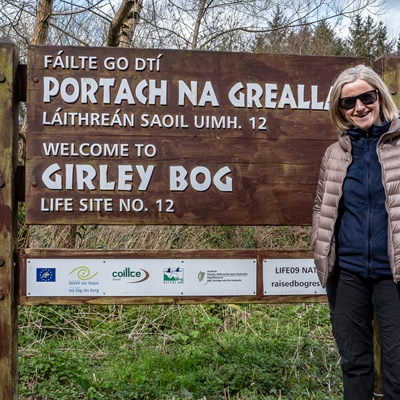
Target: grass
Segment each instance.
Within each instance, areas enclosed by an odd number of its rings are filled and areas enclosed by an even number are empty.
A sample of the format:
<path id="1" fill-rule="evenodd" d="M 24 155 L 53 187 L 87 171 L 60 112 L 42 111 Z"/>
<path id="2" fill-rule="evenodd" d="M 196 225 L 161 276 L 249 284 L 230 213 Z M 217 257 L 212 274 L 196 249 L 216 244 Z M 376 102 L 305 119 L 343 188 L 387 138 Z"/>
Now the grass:
<path id="1" fill-rule="evenodd" d="M 235 399 L 294 399 L 309 398 L 322 399 L 339 398 L 341 389 L 338 356 L 331 337 L 327 306 L 318 304 L 310 305 L 298 304 L 294 305 L 213 305 L 191 306 L 42 306 L 22 308 L 20 314 L 20 398 L 27 399 Z"/>
<path id="2" fill-rule="evenodd" d="M 174 400 L 194 399 L 203 400 L 329 399 L 341 398 L 341 383 L 339 359 L 331 333 L 328 307 L 323 304 L 252 305 L 241 304 L 203 305 L 147 306 L 22 306 L 19 310 L 19 355 L 20 377 L 19 391 L 21 400 L 127 399 Z M 309 229 L 300 227 L 127 227 L 79 226 L 77 232 L 75 247 L 80 248 L 276 248 L 307 248 Z M 30 227 L 28 234 L 30 247 L 53 247 L 56 227 Z"/>
<path id="3" fill-rule="evenodd" d="M 291 249 L 309 248 L 309 227 L 296 227 L 236 226 L 104 226 L 100 225 L 86 226 L 81 225 L 77 227 L 75 248 L 88 249 L 200 249 L 229 249 L 240 248 Z M 53 248 L 58 231 L 58 226 L 29 226 L 29 247 L 36 248 Z M 23 225 L 20 231 L 24 231 Z"/>

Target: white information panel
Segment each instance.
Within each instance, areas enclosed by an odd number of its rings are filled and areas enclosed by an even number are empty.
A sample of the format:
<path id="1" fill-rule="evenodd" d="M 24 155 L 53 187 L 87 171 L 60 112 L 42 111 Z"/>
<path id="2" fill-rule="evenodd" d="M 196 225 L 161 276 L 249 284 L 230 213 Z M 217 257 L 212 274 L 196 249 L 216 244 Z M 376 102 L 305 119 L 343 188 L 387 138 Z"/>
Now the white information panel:
<path id="1" fill-rule="evenodd" d="M 223 296 L 256 295 L 256 259 L 64 259 L 43 259 L 33 258 L 27 260 L 27 296 Z"/>
<path id="2" fill-rule="evenodd" d="M 322 288 L 318 278 L 316 269 L 313 259 L 269 259 L 263 261 L 263 273 L 264 295 L 323 295 L 327 292 Z"/>

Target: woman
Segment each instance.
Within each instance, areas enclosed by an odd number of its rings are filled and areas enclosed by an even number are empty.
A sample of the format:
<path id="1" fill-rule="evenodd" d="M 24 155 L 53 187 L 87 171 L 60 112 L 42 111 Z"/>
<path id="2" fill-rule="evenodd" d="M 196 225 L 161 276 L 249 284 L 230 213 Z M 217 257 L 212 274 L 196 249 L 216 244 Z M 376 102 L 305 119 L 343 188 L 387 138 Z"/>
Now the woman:
<path id="1" fill-rule="evenodd" d="M 400 237 L 400 122 L 397 109 L 385 84 L 373 70 L 362 64 L 342 72 L 333 85 L 330 100 L 330 115 L 333 125 L 339 132 L 338 141 L 327 149 L 322 161 L 313 213 L 312 242 L 319 279 L 327 291 L 333 332 L 340 353 L 343 376 L 344 399 L 358 400 L 369 400 L 373 398 L 374 375 L 372 318 L 375 310 L 380 328 L 383 367 L 382 380 L 384 399 L 400 400 L 400 282 Z"/>

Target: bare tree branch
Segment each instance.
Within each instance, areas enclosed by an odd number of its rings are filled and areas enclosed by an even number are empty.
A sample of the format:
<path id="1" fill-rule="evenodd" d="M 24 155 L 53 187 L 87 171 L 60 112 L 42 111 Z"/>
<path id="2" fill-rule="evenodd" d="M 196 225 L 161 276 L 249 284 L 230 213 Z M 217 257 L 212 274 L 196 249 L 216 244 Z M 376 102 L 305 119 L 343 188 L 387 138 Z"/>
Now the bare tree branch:
<path id="1" fill-rule="evenodd" d="M 193 34 L 192 46 L 192 50 L 197 48 L 198 39 L 200 28 L 201 23 L 205 13 L 206 0 L 201 0 L 197 18 L 196 21 Z"/>
<path id="2" fill-rule="evenodd" d="M 153 46 L 174 46 L 173 42 L 178 44 L 179 48 L 193 48 L 206 49 L 215 46 L 217 42 L 222 43 L 234 34 L 244 40 L 242 50 L 248 50 L 245 43 L 250 43 L 240 32 L 248 33 L 247 38 L 266 33 L 271 32 L 268 23 L 271 12 L 277 4 L 281 4 L 288 16 L 287 24 L 276 29 L 298 28 L 302 26 L 317 24 L 324 20 L 338 21 L 351 16 L 363 10 L 370 12 L 377 10 L 384 1 L 374 0 L 311 0 L 302 1 L 292 0 L 286 1 L 266 0 L 262 1 L 252 0 L 213 0 L 208 2 L 206 11 L 202 13 L 200 0 L 156 0 L 149 2 L 155 15 L 155 5 L 165 4 L 164 8 L 160 8 L 156 15 L 149 17 L 146 8 L 142 16 L 141 33 L 145 30 L 148 37 L 157 35 L 162 40 L 154 42 Z M 199 15 L 204 15 L 199 24 Z"/>
<path id="3" fill-rule="evenodd" d="M 55 43 L 77 45 L 109 45 L 125 47 L 133 45 L 141 47 L 162 47 L 196 49 L 225 49 L 246 51 L 251 50 L 251 44 L 259 36 L 271 32 L 269 21 L 275 7 L 279 4 L 287 16 L 286 24 L 278 27 L 273 30 L 297 29 L 307 25 L 315 25 L 323 21 L 333 21 L 337 23 L 363 10 L 372 13 L 388 0 L 195 0 L 97 0 L 0 0 L 0 29 L 2 34 L 9 34 L 24 46 L 32 35 L 35 18 L 42 23 L 42 29 L 47 29 L 50 35 L 48 41 Z M 42 13 L 41 4 L 53 3 L 52 15 Z M 36 35 L 34 41 L 41 41 Z M 40 4 L 36 10 L 36 1 Z"/>

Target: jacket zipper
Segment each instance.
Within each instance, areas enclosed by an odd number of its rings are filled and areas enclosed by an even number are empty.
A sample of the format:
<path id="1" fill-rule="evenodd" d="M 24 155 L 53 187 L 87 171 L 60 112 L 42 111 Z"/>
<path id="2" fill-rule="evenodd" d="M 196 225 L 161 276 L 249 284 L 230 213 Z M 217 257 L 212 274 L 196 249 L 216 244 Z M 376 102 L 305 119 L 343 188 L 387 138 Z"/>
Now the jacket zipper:
<path id="1" fill-rule="evenodd" d="M 372 277 L 371 256 L 371 244 L 372 228 L 371 230 L 372 222 L 372 205 L 371 182 L 371 169 L 370 156 L 369 158 L 371 143 L 369 133 L 367 133 L 367 171 L 368 193 L 369 206 L 368 209 L 368 219 L 367 223 L 368 229 L 367 252 L 367 259 L 368 277 Z"/>

